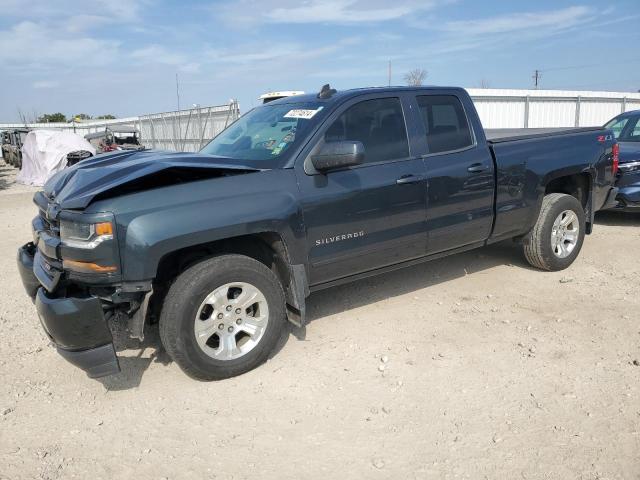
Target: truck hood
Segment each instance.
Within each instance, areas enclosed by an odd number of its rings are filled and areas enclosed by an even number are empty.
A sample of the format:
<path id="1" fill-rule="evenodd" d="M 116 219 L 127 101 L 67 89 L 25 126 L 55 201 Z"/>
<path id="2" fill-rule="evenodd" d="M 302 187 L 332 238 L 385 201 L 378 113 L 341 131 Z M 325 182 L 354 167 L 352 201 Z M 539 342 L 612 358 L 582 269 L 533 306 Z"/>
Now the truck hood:
<path id="1" fill-rule="evenodd" d="M 62 209 L 83 209 L 97 196 L 120 192 L 124 193 L 208 178 L 253 172 L 261 170 L 248 165 L 244 165 L 238 160 L 196 153 L 178 153 L 147 150 L 143 151 L 119 151 L 100 155 L 87 159 L 57 173 L 48 180 L 43 188 L 45 195 Z"/>
<path id="2" fill-rule="evenodd" d="M 635 161 L 640 161 L 640 142 L 619 142 L 620 151 L 619 154 L 619 160 L 621 164 L 630 162 Z"/>

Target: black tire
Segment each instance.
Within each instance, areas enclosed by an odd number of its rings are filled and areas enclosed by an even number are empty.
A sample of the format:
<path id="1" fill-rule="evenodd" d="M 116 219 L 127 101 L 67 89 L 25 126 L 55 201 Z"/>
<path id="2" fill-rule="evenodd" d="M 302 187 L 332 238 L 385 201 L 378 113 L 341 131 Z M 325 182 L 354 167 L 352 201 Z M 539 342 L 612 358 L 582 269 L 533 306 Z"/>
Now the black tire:
<path id="1" fill-rule="evenodd" d="M 534 267 L 549 271 L 557 271 L 565 269 L 571 265 L 578 256 L 584 242 L 585 230 L 585 215 L 583 207 L 577 199 L 570 195 L 558 193 L 552 193 L 544 196 L 538 219 L 529 236 L 528 241 L 523 246 L 525 258 Z M 551 238 L 553 225 L 558 216 L 566 210 L 571 210 L 576 214 L 579 224 L 578 238 L 575 246 L 568 256 L 561 258 L 554 253 Z"/>
<path id="2" fill-rule="evenodd" d="M 286 324 L 286 309 L 283 289 L 276 275 L 265 265 L 247 256 L 229 254 L 206 259 L 194 265 L 179 275 L 170 288 L 164 300 L 159 325 L 162 344 L 172 358 L 186 374 L 195 379 L 205 381 L 217 380 L 236 376 L 253 369 L 267 360 L 268 356 L 275 348 Z M 234 282 L 244 282 L 249 283 L 259 289 L 266 300 L 269 311 L 268 322 L 262 335 L 255 347 L 239 358 L 228 360 L 215 359 L 204 352 L 196 342 L 194 322 L 199 309 L 206 296 L 220 286 Z"/>

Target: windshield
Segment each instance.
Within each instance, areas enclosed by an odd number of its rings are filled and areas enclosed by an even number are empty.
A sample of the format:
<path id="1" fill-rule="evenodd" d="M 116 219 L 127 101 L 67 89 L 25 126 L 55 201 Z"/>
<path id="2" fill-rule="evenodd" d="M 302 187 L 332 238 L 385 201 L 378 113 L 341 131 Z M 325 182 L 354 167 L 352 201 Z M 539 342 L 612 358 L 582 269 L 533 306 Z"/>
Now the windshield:
<path id="1" fill-rule="evenodd" d="M 251 110 L 222 132 L 203 148 L 200 153 L 208 154 L 246 161 L 264 168 L 271 168 L 283 165 L 292 153 L 300 144 L 322 116 L 323 106 L 315 102 L 303 103 L 267 104 Z"/>
<path id="2" fill-rule="evenodd" d="M 605 127 L 612 130 L 616 139 L 622 142 L 640 142 L 640 114 L 633 116 L 628 116 L 620 118 L 615 118 L 606 124 Z"/>

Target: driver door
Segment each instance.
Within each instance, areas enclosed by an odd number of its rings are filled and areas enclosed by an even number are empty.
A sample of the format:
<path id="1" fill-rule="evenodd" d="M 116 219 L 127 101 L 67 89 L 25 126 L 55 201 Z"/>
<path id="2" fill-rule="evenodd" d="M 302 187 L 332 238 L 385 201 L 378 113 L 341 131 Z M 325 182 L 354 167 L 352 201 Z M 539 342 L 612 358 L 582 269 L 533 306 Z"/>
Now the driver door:
<path id="1" fill-rule="evenodd" d="M 422 159 L 412 156 L 404 113 L 410 106 L 401 95 L 354 98 L 331 116 L 314 139 L 317 148 L 322 142 L 341 141 L 361 141 L 364 147 L 364 161 L 361 165 L 322 173 L 315 172 L 310 161 L 310 155 L 296 167 L 307 234 L 310 284 L 314 286 L 420 257 L 426 255 L 426 192 L 425 169 Z"/>

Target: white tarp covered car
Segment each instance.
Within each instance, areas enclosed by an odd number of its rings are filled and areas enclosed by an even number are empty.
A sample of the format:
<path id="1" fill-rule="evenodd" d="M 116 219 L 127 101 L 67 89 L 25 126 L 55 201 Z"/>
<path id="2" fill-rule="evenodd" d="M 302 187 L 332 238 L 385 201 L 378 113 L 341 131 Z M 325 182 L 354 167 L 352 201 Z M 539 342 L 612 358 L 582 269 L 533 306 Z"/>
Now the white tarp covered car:
<path id="1" fill-rule="evenodd" d="M 80 135 L 67 131 L 43 130 L 33 130 L 26 135 L 22 149 L 22 167 L 15 181 L 27 185 L 42 186 L 51 176 L 67 167 L 67 155 L 72 152 L 82 150 L 88 151 L 94 156 L 96 152 L 95 148 Z"/>

